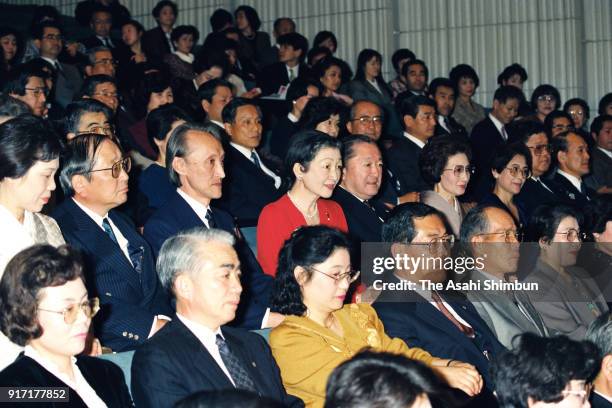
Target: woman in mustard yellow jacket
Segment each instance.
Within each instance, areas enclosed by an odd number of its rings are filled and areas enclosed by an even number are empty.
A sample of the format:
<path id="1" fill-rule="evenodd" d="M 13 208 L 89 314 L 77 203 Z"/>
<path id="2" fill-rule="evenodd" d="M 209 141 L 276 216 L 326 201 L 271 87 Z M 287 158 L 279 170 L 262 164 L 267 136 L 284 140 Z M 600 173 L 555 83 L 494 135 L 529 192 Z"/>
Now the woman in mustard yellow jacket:
<path id="1" fill-rule="evenodd" d="M 299 227 L 286 242 L 280 253 L 271 310 L 288 315 L 281 324 L 270 333 L 270 343 L 273 354 L 279 366 L 284 385 L 288 393 L 300 397 L 308 407 L 323 407 L 326 382 L 333 369 L 365 347 L 369 347 L 375 350 L 398 353 L 427 364 L 452 387 L 458 388 L 470 395 L 477 395 L 482 387 L 482 378 L 472 365 L 458 361 L 441 359 L 431 356 L 427 351 L 417 348 L 410 348 L 403 340 L 387 337 L 382 323 L 373 308 L 366 304 L 344 304 L 344 300 L 351 283 L 357 279 L 359 273 L 351 270 L 348 238 L 340 231 L 324 226 Z"/>

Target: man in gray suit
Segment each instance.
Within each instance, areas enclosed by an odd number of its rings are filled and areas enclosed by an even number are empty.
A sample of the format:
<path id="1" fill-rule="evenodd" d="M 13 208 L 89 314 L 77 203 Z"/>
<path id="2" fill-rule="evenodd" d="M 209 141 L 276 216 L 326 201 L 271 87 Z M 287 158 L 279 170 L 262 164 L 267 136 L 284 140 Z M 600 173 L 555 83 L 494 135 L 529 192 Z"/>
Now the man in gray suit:
<path id="1" fill-rule="evenodd" d="M 548 331 L 538 313 L 530 302 L 525 294 L 520 291 L 504 291 L 486 290 L 483 282 L 516 282 L 516 274 L 519 256 L 519 235 L 512 216 L 505 210 L 495 206 L 488 205 L 476 206 L 467 214 L 462 223 L 460 233 L 460 239 L 464 244 L 471 257 L 480 259 L 482 268 L 471 271 L 463 280 L 465 282 L 472 281 L 481 283 L 480 290 L 466 291 L 467 296 L 474 306 L 479 314 L 495 334 L 498 340 L 507 348 L 512 349 L 512 341 L 514 337 L 525 332 L 531 332 L 544 336 L 548 336 Z"/>
<path id="2" fill-rule="evenodd" d="M 591 152 L 591 174 L 585 178 L 586 185 L 601 194 L 612 194 L 612 115 L 601 115 L 594 119 L 591 125 L 591 134 L 596 143 Z"/>
<path id="3" fill-rule="evenodd" d="M 61 28 L 54 22 L 47 21 L 38 25 L 34 31 L 34 45 L 40 49 L 40 58 L 44 60 L 51 66 L 54 71 L 55 85 L 54 83 L 55 95 L 55 101 L 64 109 L 72 100 L 74 96 L 80 89 L 82 82 L 82 77 L 78 70 L 75 66 L 57 61 L 58 57 L 62 50 L 63 44 L 63 38 Z"/>

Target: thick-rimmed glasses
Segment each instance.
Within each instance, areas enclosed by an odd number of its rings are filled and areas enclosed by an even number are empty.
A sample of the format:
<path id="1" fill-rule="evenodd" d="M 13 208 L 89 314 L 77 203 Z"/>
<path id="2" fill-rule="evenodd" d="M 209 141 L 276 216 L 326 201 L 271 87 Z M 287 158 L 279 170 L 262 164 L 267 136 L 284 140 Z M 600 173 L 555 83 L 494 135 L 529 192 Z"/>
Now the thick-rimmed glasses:
<path id="1" fill-rule="evenodd" d="M 471 177 L 475 172 L 475 166 L 469 165 L 464 166 L 460 165 L 457 165 L 452 168 L 446 168 L 442 170 L 445 171 L 453 171 L 453 175 L 458 178 L 462 175 L 464 174 L 468 177 Z"/>
<path id="2" fill-rule="evenodd" d="M 118 62 L 117 61 L 113 59 L 105 58 L 106 59 L 95 60 L 94 65 L 108 65 L 117 66 Z"/>
<path id="3" fill-rule="evenodd" d="M 506 168 L 509 172 L 509 174 L 513 177 L 519 177 L 519 176 L 525 179 L 528 179 L 531 175 L 531 171 L 528 167 L 524 167 L 522 168 L 518 166 L 514 166 L 510 167 L 506 167 Z"/>
<path id="4" fill-rule="evenodd" d="M 449 248 L 453 246 L 455 241 L 455 236 L 451 234 L 447 234 L 439 237 L 432 238 L 427 245 L 430 252 L 433 252 L 440 249 L 440 248 L 445 247 Z"/>
<path id="5" fill-rule="evenodd" d="M 45 97 L 47 97 L 49 93 L 49 91 L 46 87 L 28 88 L 26 86 L 25 90 L 28 91 L 32 92 L 32 93 L 35 97 L 39 97 L 43 93 Z"/>
<path id="6" fill-rule="evenodd" d="M 538 101 L 555 102 L 556 102 L 556 98 L 554 96 L 548 95 L 542 95 L 537 98 Z"/>
<path id="7" fill-rule="evenodd" d="M 351 121 L 359 121 L 361 124 L 366 125 L 374 124 L 375 125 L 382 125 L 383 121 L 383 117 L 381 116 L 362 116 L 360 117 L 351 119 Z"/>
<path id="8" fill-rule="evenodd" d="M 83 311 L 87 318 L 92 318 L 96 315 L 100 308 L 99 305 L 99 298 L 93 298 L 87 300 L 80 304 L 74 304 L 70 305 L 59 311 L 46 309 L 38 308 L 39 311 L 42 311 L 59 314 L 62 314 L 66 324 L 72 324 L 76 321 L 78 316 L 79 310 Z"/>
<path id="9" fill-rule="evenodd" d="M 538 144 L 540 145 L 532 146 L 527 146 L 530 150 L 534 150 L 533 151 L 536 156 L 540 156 L 546 153 L 550 153 L 552 150 L 552 145 L 548 144 Z"/>
<path id="10" fill-rule="evenodd" d="M 119 178 L 122 169 L 127 173 L 129 173 L 131 166 L 131 157 L 126 157 L 114 163 L 111 167 L 102 169 L 92 170 L 85 173 L 91 173 L 95 172 L 111 170 L 112 178 Z"/>
<path id="11" fill-rule="evenodd" d="M 554 234 L 564 236 L 567 241 L 570 242 L 575 242 L 584 241 L 587 237 L 586 233 L 583 233 L 576 229 L 571 228 L 564 232 L 558 232 Z"/>
<path id="12" fill-rule="evenodd" d="M 90 134 L 104 135 L 109 136 L 114 136 L 114 127 L 112 126 L 92 126 L 86 131 L 82 132 L 78 132 L 76 135 L 78 136 Z"/>
<path id="13" fill-rule="evenodd" d="M 482 233 L 474 235 L 476 236 L 496 236 L 494 235 L 500 236 L 504 235 L 503 236 L 506 243 L 511 243 L 516 241 L 520 242 L 523 240 L 524 234 L 519 232 L 515 230 L 508 230 L 504 231 L 491 233 Z"/>
<path id="14" fill-rule="evenodd" d="M 347 280 L 349 284 L 350 284 L 356 281 L 360 275 L 360 271 L 354 271 L 354 270 L 336 275 L 332 275 L 325 272 L 321 271 L 316 268 L 312 267 L 307 267 L 307 269 L 320 273 L 334 280 L 337 285 L 343 280 Z"/>

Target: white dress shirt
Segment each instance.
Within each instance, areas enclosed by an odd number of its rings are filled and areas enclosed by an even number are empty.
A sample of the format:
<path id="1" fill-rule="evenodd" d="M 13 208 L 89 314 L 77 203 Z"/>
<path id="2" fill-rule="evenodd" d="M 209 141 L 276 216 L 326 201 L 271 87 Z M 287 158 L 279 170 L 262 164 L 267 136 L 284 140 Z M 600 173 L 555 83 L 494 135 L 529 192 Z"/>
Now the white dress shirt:
<path id="1" fill-rule="evenodd" d="M 225 131 L 225 128 L 224 123 L 211 119 L 209 119 L 210 122 L 215 124 L 219 126 Z"/>
<path id="2" fill-rule="evenodd" d="M 612 151 L 607 150 L 599 146 L 596 147 L 605 154 L 611 159 L 612 159 Z"/>
<path id="3" fill-rule="evenodd" d="M 506 142 L 508 136 L 503 123 L 502 123 L 494 116 L 490 112 L 488 116 L 495 126 L 499 133 Z"/>
<path id="4" fill-rule="evenodd" d="M 281 178 L 265 166 L 263 162 L 256 151 L 237 144 L 232 142 L 229 143 L 235 148 L 249 160 L 251 161 L 251 154 L 254 153 L 257 157 L 259 159 L 259 163 L 262 171 L 274 179 L 275 187 L 277 190 L 281 184 Z"/>
<path id="5" fill-rule="evenodd" d="M 291 78 L 291 72 L 293 72 L 293 79 L 297 78 L 299 74 L 299 64 L 298 64 L 293 67 L 289 67 L 286 63 L 285 65 L 287 72 L 288 78 Z"/>
<path id="6" fill-rule="evenodd" d="M 374 81 L 367 80 L 367 82 L 371 84 L 378 92 L 382 94 L 382 92 L 379 86 L 379 85 L 376 80 L 372 80 Z"/>
<path id="7" fill-rule="evenodd" d="M 233 385 L 235 386 L 235 383 L 221 357 L 216 341 L 216 336 L 219 334 L 224 337 L 219 327 L 214 331 L 205 326 L 190 320 L 178 313 L 177 314 L 178 319 L 194 334 L 206 349 Z"/>
<path id="8" fill-rule="evenodd" d="M 69 376 L 62 372 L 60 370 L 56 364 L 40 355 L 33 347 L 26 345 L 24 349 L 24 355 L 31 358 L 39 364 L 46 370 L 56 377 L 76 392 L 86 405 L 88 408 L 106 408 L 107 406 L 103 400 L 99 397 L 95 391 L 83 376 L 76 364 L 76 358 L 71 356 L 71 362 L 73 373 L 75 378 L 74 381 L 69 378 Z"/>
<path id="9" fill-rule="evenodd" d="M 58 60 L 54 60 L 47 57 L 43 57 L 41 56 L 42 59 L 50 63 L 54 69 L 58 69 L 60 70 L 62 69 L 60 64 Z"/>
<path id="10" fill-rule="evenodd" d="M 187 203 L 206 226 L 207 228 L 211 228 L 206 217 L 207 212 L 210 208 L 210 206 L 205 205 L 196 200 L 191 197 L 186 193 L 179 188 L 177 188 L 177 192 Z"/>
<path id="11" fill-rule="evenodd" d="M 438 115 L 438 124 L 445 129 L 448 133 L 452 133 L 450 129 L 447 126 L 446 121 L 446 117 L 442 115 Z"/>
<path id="12" fill-rule="evenodd" d="M 115 47 L 110 37 L 106 37 L 96 36 L 103 44 L 103 46 L 108 47 L 114 48 Z"/>
<path id="13" fill-rule="evenodd" d="M 558 168 L 557 173 L 558 173 L 564 177 L 579 191 L 581 191 L 581 182 L 582 184 L 581 178 L 576 177 L 559 169 Z"/>
<path id="14" fill-rule="evenodd" d="M 288 116 L 288 118 L 292 123 L 296 123 L 300 120 L 291 112 L 289 112 L 287 118 Z"/>
<path id="15" fill-rule="evenodd" d="M 404 136 L 416 144 L 422 149 L 425 145 L 425 142 L 424 142 L 417 138 L 405 131 L 404 132 Z"/>

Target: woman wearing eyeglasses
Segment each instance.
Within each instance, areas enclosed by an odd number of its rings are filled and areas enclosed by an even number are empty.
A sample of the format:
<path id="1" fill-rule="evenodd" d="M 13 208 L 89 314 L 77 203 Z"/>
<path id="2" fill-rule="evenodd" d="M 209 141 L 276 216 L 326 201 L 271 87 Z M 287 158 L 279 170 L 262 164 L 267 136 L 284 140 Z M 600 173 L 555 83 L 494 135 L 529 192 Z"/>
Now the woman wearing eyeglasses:
<path id="1" fill-rule="evenodd" d="M 91 321 L 99 307 L 97 298 L 89 299 L 84 280 L 83 266 L 76 251 L 66 246 L 55 247 L 47 245 L 37 245 L 22 251 L 10 261 L 0 282 L 0 329 L 12 341 L 24 347 L 23 353 L 10 365 L 0 372 L 0 384 L 5 387 L 17 388 L 24 387 L 44 388 L 51 387 L 64 387 L 64 391 L 58 391 L 54 396 L 63 398 L 56 404 L 68 407 L 132 407 L 131 401 L 122 371 L 112 363 L 103 360 L 81 355 L 85 347 Z M 32 406 L 57 406 L 50 403 L 44 404 L 37 403 Z M 19 405 L 18 399 L 14 397 L 15 405 Z"/>
<path id="2" fill-rule="evenodd" d="M 450 136 L 442 136 L 431 139 L 422 150 L 419 159 L 422 178 L 430 185 L 434 185 L 434 189 L 420 193 L 420 201 L 438 210 L 443 213 L 452 229 L 454 236 L 458 237 L 462 220 L 466 212 L 465 205 L 458 200 L 465 192 L 474 170 L 470 164 L 471 156 L 471 151 L 468 144 Z"/>
<path id="3" fill-rule="evenodd" d="M 525 182 L 531 175 L 531 155 L 528 150 L 521 144 L 516 143 L 509 145 L 502 145 L 497 149 L 491 164 L 491 173 L 495 183 L 491 192 L 486 195 L 481 199 L 480 204 L 490 204 L 495 205 L 509 212 L 513 217 L 517 227 L 522 228 L 527 225 L 528 221 L 527 214 L 524 207 L 515 198 L 520 192 Z"/>
<path id="4" fill-rule="evenodd" d="M 538 283 L 539 288 L 538 292 L 529 292 L 528 295 L 551 333 L 563 334 L 575 340 L 583 339 L 589 324 L 608 309 L 604 299 L 594 280 L 582 269 L 575 265 L 585 235 L 581 231 L 582 215 L 571 207 L 563 205 L 539 207 L 533 214 L 527 232 L 527 238 L 529 242 L 537 243 L 539 254 L 535 267 L 527 269 L 530 273 L 524 281 Z"/>
<path id="5" fill-rule="evenodd" d="M 530 103 L 534 113 L 526 117 L 525 120 L 536 120 L 543 124 L 547 115 L 557 109 L 561 106 L 561 100 L 559 92 L 555 87 L 549 84 L 542 84 L 535 88 L 531 96 Z"/>
<path id="6" fill-rule="evenodd" d="M 573 122 L 572 117 L 567 113 L 563 111 L 559 110 L 555 110 L 547 115 L 544 121 L 544 125 L 547 133 L 550 139 L 554 138 L 556 136 L 561 133 L 569 131 L 574 131 Z"/>
<path id="7" fill-rule="evenodd" d="M 459 388 L 470 394 L 478 393 L 480 389 L 472 391 L 465 380 L 465 375 L 479 376 L 471 366 L 457 361 L 439 359 L 416 347 L 411 348 L 401 339 L 389 337 L 375 311 L 369 304 L 344 304 L 349 287 L 358 277 L 360 273 L 351 269 L 348 237 L 340 231 L 325 226 L 299 227 L 284 244 L 279 257 L 279 266 L 272 297 L 271 310 L 284 314 L 287 318 L 270 333 L 270 342 L 273 355 L 280 369 L 283 382 L 288 393 L 300 397 L 307 407 L 322 407 L 324 403 L 326 381 L 333 370 L 364 347 L 403 355 L 427 364 L 452 386 Z"/>

